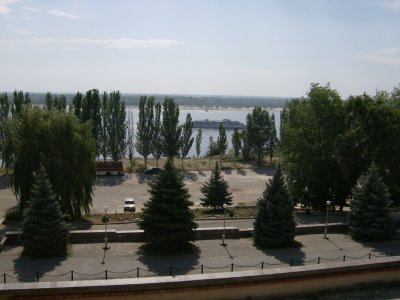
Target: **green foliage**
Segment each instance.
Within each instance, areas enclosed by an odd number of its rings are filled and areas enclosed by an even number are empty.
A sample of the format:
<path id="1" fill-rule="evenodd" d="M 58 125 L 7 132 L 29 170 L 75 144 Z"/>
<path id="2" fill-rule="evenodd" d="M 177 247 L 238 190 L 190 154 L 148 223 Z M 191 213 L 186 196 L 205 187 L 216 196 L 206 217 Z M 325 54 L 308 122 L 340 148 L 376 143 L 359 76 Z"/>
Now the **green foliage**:
<path id="1" fill-rule="evenodd" d="M 178 153 L 180 146 L 180 140 L 182 128 L 179 124 L 179 105 L 176 104 L 173 98 L 166 97 L 163 103 L 163 112 L 162 131 L 161 129 L 163 143 L 164 153 L 165 156 L 172 160 Z"/>
<path id="2" fill-rule="evenodd" d="M 202 203 L 201 203 L 203 207 L 213 207 L 215 211 L 216 207 L 222 208 L 224 204 L 228 205 L 232 205 L 232 196 L 229 190 L 229 186 L 227 181 L 225 181 L 218 166 L 217 162 L 216 165 L 210 176 L 209 180 L 207 180 L 201 188 L 201 191 L 204 196 L 205 197 L 200 199 Z"/>
<path id="3" fill-rule="evenodd" d="M 270 134 L 271 128 L 270 130 L 271 123 L 269 117 L 269 113 L 265 110 L 260 107 L 255 107 L 252 112 L 247 115 L 247 126 L 248 138 L 250 143 L 253 150 L 257 156 L 257 164 L 261 166 L 262 159 L 266 151 L 266 146 L 270 138 L 271 132 Z"/>
<path id="4" fill-rule="evenodd" d="M 220 161 L 221 161 L 228 147 L 227 137 L 225 128 L 223 127 L 223 123 L 221 122 L 219 126 L 219 135 L 217 141 L 218 152 L 220 156 Z"/>
<path id="5" fill-rule="evenodd" d="M 153 109 L 154 105 L 154 97 L 150 97 L 142 96 L 140 100 L 139 107 L 139 112 L 136 135 L 136 148 L 139 154 L 143 156 L 144 160 L 144 164 L 145 170 L 147 167 L 147 158 L 151 153 L 152 147 L 153 129 L 154 113 Z"/>
<path id="6" fill-rule="evenodd" d="M 33 182 L 31 196 L 28 205 L 23 214 L 22 230 L 22 234 L 21 238 L 25 253 L 34 256 L 47 256 L 66 255 L 68 240 L 68 231 L 66 223 L 63 220 L 61 211 L 57 200 L 52 191 L 51 185 L 43 166 L 41 166 L 33 175 Z"/>
<path id="7" fill-rule="evenodd" d="M 209 140 L 208 150 L 206 154 L 207 157 L 211 157 L 217 155 L 221 154 L 220 153 L 218 146 L 218 143 L 215 141 L 214 140 L 212 136 L 211 137 L 210 135 Z"/>
<path id="8" fill-rule="evenodd" d="M 239 131 L 236 127 L 232 135 L 232 143 L 234 151 L 234 156 L 236 161 L 240 154 L 241 144 L 241 140 Z"/>
<path id="9" fill-rule="evenodd" d="M 335 156 L 337 137 L 345 131 L 345 116 L 343 104 L 337 91 L 332 89 L 329 85 L 323 86 L 313 83 L 306 98 L 289 102 L 285 107 L 282 116 L 281 138 L 280 147 L 283 155 L 284 165 L 287 172 L 289 187 L 292 195 L 299 199 L 309 198 L 314 209 L 324 209 L 326 201 L 336 198 L 336 204 L 343 204 L 345 199 L 339 197 L 341 180 L 340 171 L 340 166 Z"/>
<path id="10" fill-rule="evenodd" d="M 269 155 L 270 159 L 270 164 L 272 164 L 272 160 L 274 152 L 277 150 L 278 146 L 278 141 L 275 123 L 275 117 L 273 113 L 270 118 L 270 127 L 268 139 L 267 144 L 266 151 Z"/>
<path id="11" fill-rule="evenodd" d="M 156 165 L 158 168 L 158 162 L 161 157 L 163 153 L 163 145 L 161 133 L 162 124 L 161 121 L 161 105 L 160 103 L 156 103 L 154 109 L 155 116 L 155 120 L 153 129 L 152 146 L 151 145 L 152 150 L 152 154 L 153 156 L 156 160 Z"/>
<path id="12" fill-rule="evenodd" d="M 93 187 L 96 179 L 95 170 L 95 144 L 91 134 L 90 124 L 82 124 L 73 116 L 55 110 L 47 111 L 36 107 L 32 109 L 24 109 L 12 121 L 10 125 L 10 137 L 8 141 L 8 154 L 13 156 L 13 163 L 7 161 L 7 168 L 13 168 L 12 177 L 13 188 L 19 202 L 20 209 L 24 211 L 31 196 L 31 191 L 33 183 L 33 172 L 38 169 L 40 164 L 45 167 L 56 197 L 60 202 L 62 212 L 69 215 L 73 219 L 80 219 L 82 208 L 87 214 L 92 201 Z"/>
<path id="13" fill-rule="evenodd" d="M 1 168 L 4 164 L 7 159 L 4 155 L 6 142 L 7 138 L 6 122 L 8 121 L 10 114 L 10 102 L 9 104 L 7 93 L 3 93 L 5 94 L 0 94 L 0 158 L 2 161 Z"/>
<path id="14" fill-rule="evenodd" d="M 131 172 L 133 168 L 133 164 L 134 144 L 134 126 L 133 115 L 131 111 L 128 116 L 128 121 L 127 140 L 128 156 L 130 163 L 130 170 Z"/>
<path id="15" fill-rule="evenodd" d="M 182 159 L 182 169 L 183 167 L 183 158 L 185 158 L 188 154 L 193 144 L 194 139 L 192 136 L 193 129 L 193 125 L 192 118 L 190 113 L 188 113 L 186 119 L 186 120 L 182 127 L 182 132 L 180 142 L 180 156 Z"/>
<path id="16" fill-rule="evenodd" d="M 80 92 L 76 92 L 78 93 L 73 97 L 72 103 L 74 115 L 81 121 L 82 121 L 82 112 L 83 96 Z"/>
<path id="17" fill-rule="evenodd" d="M 30 97 L 28 93 L 23 94 L 23 91 L 14 91 L 13 94 L 13 101 L 11 107 L 11 112 L 13 116 L 20 113 L 23 109 L 25 107 L 30 107 L 31 103 Z"/>
<path id="18" fill-rule="evenodd" d="M 390 195 L 387 187 L 380 176 L 376 165 L 373 163 L 369 168 L 366 174 L 361 175 L 356 185 L 352 191 L 353 199 L 351 203 L 351 210 L 349 228 L 353 236 L 358 239 L 365 240 L 380 240 L 389 238 L 391 236 L 392 222 L 390 218 Z"/>
<path id="19" fill-rule="evenodd" d="M 10 222 L 16 221 L 18 222 L 22 220 L 22 214 L 19 208 L 15 209 L 10 209 L 6 211 L 5 218 L 6 221 L 12 221 Z"/>
<path id="20" fill-rule="evenodd" d="M 248 160 L 247 161 L 254 159 L 254 154 L 251 142 L 249 137 L 249 133 L 248 130 L 244 129 L 240 134 L 241 142 L 241 149 L 244 160 Z"/>
<path id="21" fill-rule="evenodd" d="M 63 95 L 57 96 L 59 95 L 53 95 L 49 92 L 47 93 L 46 94 L 44 100 L 44 105 L 45 109 L 51 110 L 56 109 L 61 111 L 65 111 L 66 109 L 66 97 Z"/>
<path id="22" fill-rule="evenodd" d="M 272 179 L 269 180 L 261 198 L 258 199 L 257 206 L 257 213 L 254 224 L 254 238 L 256 244 L 262 247 L 281 247 L 289 245 L 293 243 L 295 235 L 294 208 L 293 203 L 288 193 L 280 167 L 278 167 Z"/>
<path id="23" fill-rule="evenodd" d="M 84 123 L 86 122 L 90 122 L 92 126 L 91 125 L 92 131 L 92 135 L 95 140 L 96 144 L 96 154 L 99 155 L 101 147 L 101 140 L 100 136 L 101 130 L 101 101 L 98 89 L 93 89 L 88 91 L 87 91 L 82 101 L 81 121 Z"/>
<path id="24" fill-rule="evenodd" d="M 188 191 L 184 184 L 183 180 L 177 173 L 170 160 L 168 160 L 165 165 L 164 169 L 156 176 L 154 181 L 149 184 L 150 200 L 144 204 L 141 219 L 138 226 L 144 231 L 144 237 L 147 242 L 159 247 L 168 248 L 178 248 L 183 246 L 194 240 L 195 236 L 194 230 L 198 226 L 193 220 L 193 214 L 189 209 L 192 204 Z"/>
<path id="25" fill-rule="evenodd" d="M 196 136 L 196 151 L 197 159 L 200 155 L 201 151 L 201 143 L 203 138 L 202 133 L 203 133 L 202 129 L 198 129 L 198 132 Z"/>

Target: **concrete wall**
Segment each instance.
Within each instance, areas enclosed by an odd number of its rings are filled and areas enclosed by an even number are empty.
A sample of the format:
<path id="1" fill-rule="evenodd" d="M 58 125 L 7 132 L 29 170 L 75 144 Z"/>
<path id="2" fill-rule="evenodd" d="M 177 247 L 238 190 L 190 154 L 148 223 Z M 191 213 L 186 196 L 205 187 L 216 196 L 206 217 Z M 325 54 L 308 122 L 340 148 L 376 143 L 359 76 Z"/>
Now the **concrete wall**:
<path id="1" fill-rule="evenodd" d="M 105 237 L 105 230 L 74 230 L 70 232 L 70 243 L 92 243 L 103 242 Z M 143 241 L 143 230 L 125 230 L 121 231 L 112 229 L 107 231 L 107 237 L 109 242 L 139 242 Z M 216 227 L 214 228 L 200 228 L 196 229 L 197 239 L 220 239 L 223 233 L 223 227 Z M 253 236 L 253 228 L 239 230 L 237 227 L 225 227 L 225 234 L 227 239 L 245 238 Z M 323 233 L 326 225 L 320 224 L 314 225 L 304 225 L 296 227 L 296 235 L 309 234 L 314 234 Z M 7 245 L 19 245 L 20 243 L 19 237 L 22 232 L 16 231 L 11 232 L 6 232 L 7 241 Z M 347 231 L 347 224 L 339 223 L 333 223 L 328 225 L 328 233 L 342 233 Z"/>
<path id="2" fill-rule="evenodd" d="M 145 278 L 101 280 L 66 282 L 24 283 L 16 283 L 0 285 L 0 300 L 7 299 L 81 299 L 85 298 L 98 299 L 151 299 L 170 300 L 189 299 L 193 300 L 200 299 L 241 299 L 274 296 L 293 295 L 298 295 L 327 289 L 348 287 L 357 284 L 381 281 L 390 282 L 400 281 L 400 257 L 389 257 L 360 261 L 353 261 L 332 263 L 320 265 L 312 265 L 262 270 L 212 274 L 157 277 Z"/>

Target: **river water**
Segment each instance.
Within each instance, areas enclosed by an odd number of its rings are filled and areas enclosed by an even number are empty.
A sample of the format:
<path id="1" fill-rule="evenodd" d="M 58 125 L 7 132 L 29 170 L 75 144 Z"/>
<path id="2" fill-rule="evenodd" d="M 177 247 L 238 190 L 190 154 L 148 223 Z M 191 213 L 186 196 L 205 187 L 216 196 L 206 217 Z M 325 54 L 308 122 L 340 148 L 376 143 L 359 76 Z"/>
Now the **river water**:
<path id="1" fill-rule="evenodd" d="M 232 121 L 238 121 L 246 125 L 246 116 L 253 110 L 247 109 L 193 109 L 181 108 L 180 113 L 179 120 L 182 125 L 185 121 L 186 117 L 189 112 L 192 116 L 192 120 L 203 120 L 208 119 L 214 121 L 221 121 L 224 119 L 228 119 Z M 219 134 L 218 129 L 202 129 L 203 133 L 202 134 L 203 137 L 201 145 L 201 156 L 205 155 L 208 150 L 209 142 L 209 138 L 212 137 L 216 141 Z M 275 118 L 275 125 L 277 130 L 277 134 L 279 135 L 280 127 L 280 116 L 281 108 L 267 110 L 270 114 L 274 114 Z M 135 130 L 138 119 L 138 108 L 130 108 L 127 109 L 127 114 L 132 114 Z M 226 129 L 228 144 L 228 149 L 233 147 L 232 146 L 231 138 L 232 139 L 233 130 Z M 195 158 L 196 154 L 195 139 L 188 156 Z M 198 128 L 193 128 L 193 137 L 195 138 L 198 132 Z M 139 156 L 137 152 L 134 156 Z"/>

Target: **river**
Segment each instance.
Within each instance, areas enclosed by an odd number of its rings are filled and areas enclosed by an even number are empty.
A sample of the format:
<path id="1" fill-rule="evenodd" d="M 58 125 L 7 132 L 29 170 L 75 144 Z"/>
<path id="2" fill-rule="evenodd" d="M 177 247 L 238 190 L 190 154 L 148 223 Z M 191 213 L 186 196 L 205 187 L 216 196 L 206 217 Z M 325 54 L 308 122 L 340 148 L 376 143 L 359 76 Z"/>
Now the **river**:
<path id="1" fill-rule="evenodd" d="M 232 121 L 238 121 L 246 125 L 246 116 L 252 111 L 249 109 L 206 109 L 202 108 L 196 109 L 181 108 L 180 113 L 179 120 L 182 125 L 185 121 L 186 117 L 189 112 L 192 116 L 192 120 L 203 120 L 208 119 L 214 121 L 221 121 L 224 119 L 228 119 Z M 203 137 L 201 145 L 201 156 L 205 155 L 208 150 L 209 142 L 209 138 L 212 136 L 215 142 L 219 136 L 218 129 L 202 129 L 203 133 Z M 274 114 L 275 118 L 275 125 L 277 130 L 277 134 L 279 135 L 280 129 L 280 115 L 281 109 L 277 108 L 268 110 L 269 114 Z M 138 120 L 138 108 L 128 107 L 127 114 L 131 114 L 133 118 L 134 126 L 136 129 L 136 124 Z M 232 146 L 231 138 L 232 139 L 233 130 L 226 129 L 228 144 L 228 149 L 233 147 Z M 196 154 L 195 139 L 188 156 L 195 158 Z M 193 128 L 193 137 L 195 138 L 198 132 L 198 128 Z M 134 156 L 138 156 L 137 152 Z"/>

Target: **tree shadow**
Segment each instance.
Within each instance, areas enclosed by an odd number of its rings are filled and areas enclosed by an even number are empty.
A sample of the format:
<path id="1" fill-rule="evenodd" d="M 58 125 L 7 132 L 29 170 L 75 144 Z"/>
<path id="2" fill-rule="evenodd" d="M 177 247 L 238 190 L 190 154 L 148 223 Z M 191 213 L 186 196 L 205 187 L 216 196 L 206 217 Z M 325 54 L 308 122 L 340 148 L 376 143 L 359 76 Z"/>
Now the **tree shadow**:
<path id="1" fill-rule="evenodd" d="M 393 239 L 377 241 L 365 241 L 353 238 L 354 241 L 360 243 L 363 247 L 370 248 L 371 250 L 371 257 L 388 256 L 400 255 L 400 239 L 399 239 L 394 236 L 393 235 Z"/>
<path id="2" fill-rule="evenodd" d="M 137 179 L 140 184 L 147 183 L 151 181 L 152 181 L 153 177 L 157 175 L 138 173 L 134 175 Z"/>
<path id="3" fill-rule="evenodd" d="M 208 176 L 202 171 L 199 171 L 198 174 L 199 175 L 203 177 L 204 177 Z"/>
<path id="4" fill-rule="evenodd" d="M 128 180 L 130 175 L 123 175 L 119 176 L 117 175 L 115 176 L 96 176 L 96 186 L 115 186 L 119 185 Z"/>
<path id="5" fill-rule="evenodd" d="M 167 251 L 161 247 L 157 248 L 153 245 L 149 244 L 144 244 L 137 250 L 138 260 L 148 269 L 141 271 L 149 276 L 158 275 L 156 276 L 183 275 L 195 269 L 199 261 L 201 250 L 195 244 L 190 244 L 186 247 L 181 247 L 174 251 Z"/>
<path id="6" fill-rule="evenodd" d="M 236 173 L 237 171 L 237 174 L 244 176 L 248 174 L 247 173 L 245 170 L 241 169 L 237 169 Z"/>
<path id="7" fill-rule="evenodd" d="M 196 181 L 198 180 L 198 177 L 197 172 L 185 171 L 184 174 L 184 178 L 185 180 Z"/>
<path id="8" fill-rule="evenodd" d="M 274 167 L 255 167 L 250 169 L 255 173 L 260 175 L 273 176 L 276 170 L 276 168 Z"/>
<path id="9" fill-rule="evenodd" d="M 67 256 L 45 257 L 33 257 L 26 255 L 22 255 L 14 260 L 14 270 L 20 282 L 35 282 L 39 279 L 45 279 L 49 275 L 53 276 L 56 275 L 62 275 L 60 274 L 48 274 L 52 271 L 57 267 L 60 266 L 63 261 L 67 259 Z"/>
<path id="10" fill-rule="evenodd" d="M 11 188 L 11 180 L 10 176 L 9 176 L 5 174 L 1 175 L 0 176 L 0 190 L 2 189 L 6 189 Z"/>
<path id="11" fill-rule="evenodd" d="M 268 256 L 270 256 L 279 261 L 285 264 L 287 264 L 291 266 L 298 266 L 306 264 L 305 259 L 305 254 L 301 249 L 301 244 L 295 241 L 294 241 L 292 246 L 290 246 L 279 248 L 262 248 L 256 245 L 255 246 L 257 249 L 261 251 Z"/>
<path id="12" fill-rule="evenodd" d="M 231 174 L 232 174 L 232 169 L 230 168 L 223 168 L 222 171 L 223 172 L 228 175 Z"/>

